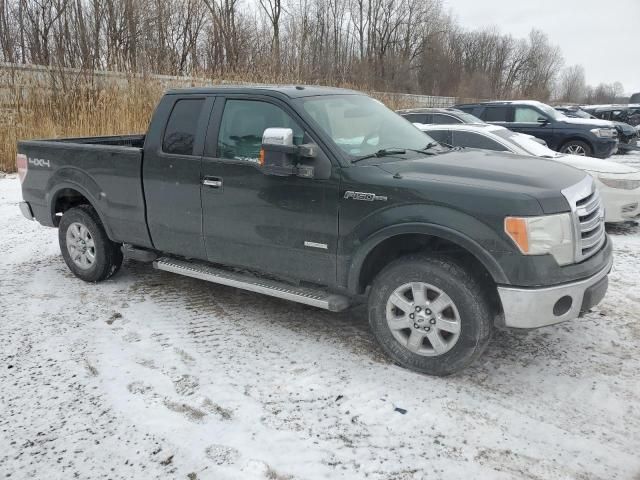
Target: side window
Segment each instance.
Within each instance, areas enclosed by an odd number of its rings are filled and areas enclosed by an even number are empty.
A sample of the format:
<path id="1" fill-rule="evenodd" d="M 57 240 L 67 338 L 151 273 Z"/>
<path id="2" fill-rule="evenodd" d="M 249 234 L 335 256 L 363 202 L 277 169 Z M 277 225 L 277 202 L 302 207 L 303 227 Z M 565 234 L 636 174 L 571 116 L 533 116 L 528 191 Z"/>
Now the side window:
<path id="1" fill-rule="evenodd" d="M 506 122 L 510 121 L 509 116 L 509 106 L 487 106 L 482 114 L 482 119 L 487 122 Z"/>
<path id="2" fill-rule="evenodd" d="M 424 132 L 438 142 L 441 143 L 446 144 L 450 144 L 449 134 L 449 130 L 430 130 L 426 132 Z"/>
<path id="3" fill-rule="evenodd" d="M 433 114 L 433 123 L 436 124 L 456 124 L 463 123 L 463 122 L 453 116 L 440 114 Z"/>
<path id="4" fill-rule="evenodd" d="M 198 122 L 202 108 L 204 104 L 204 99 L 182 99 L 175 103 L 168 120 L 163 139 L 162 149 L 165 153 L 185 155 L 193 155 L 194 142 L 197 130 Z"/>
<path id="5" fill-rule="evenodd" d="M 226 100 L 218 138 L 217 157 L 222 158 L 257 162 L 261 147 L 264 130 L 271 127 L 292 128 L 294 135 L 294 143 L 298 145 L 303 143 L 304 131 L 293 119 L 278 106 L 263 101 L 245 100 Z"/>
<path id="6" fill-rule="evenodd" d="M 537 123 L 539 118 L 545 116 L 537 110 L 531 107 L 525 106 L 515 106 L 515 122 L 530 123 Z"/>
<path id="7" fill-rule="evenodd" d="M 453 131 L 453 145 L 462 147 L 483 149 L 497 151 L 508 151 L 505 147 L 498 142 L 478 133 L 463 131 Z"/>
<path id="8" fill-rule="evenodd" d="M 426 120 L 426 115 L 424 114 L 407 114 L 402 116 L 413 123 L 427 123 Z"/>

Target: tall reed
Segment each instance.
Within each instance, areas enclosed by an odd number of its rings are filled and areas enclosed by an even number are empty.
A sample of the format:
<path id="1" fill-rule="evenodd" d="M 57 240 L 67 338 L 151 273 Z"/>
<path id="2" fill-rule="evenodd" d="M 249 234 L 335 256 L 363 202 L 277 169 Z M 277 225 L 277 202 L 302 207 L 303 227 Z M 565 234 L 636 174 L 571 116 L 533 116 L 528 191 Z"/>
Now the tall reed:
<path id="1" fill-rule="evenodd" d="M 165 90 L 172 87 L 180 87 L 204 84 L 261 81 L 265 79 L 237 78 L 202 80 L 114 75 L 98 75 L 88 72 L 58 72 L 52 69 L 41 69 L 35 72 L 17 69 L 1 69 L 0 74 L 0 171 L 15 172 L 16 141 L 24 139 L 55 138 L 63 137 L 109 135 L 145 132 L 154 108 Z M 392 108 L 412 106 L 405 100 L 383 94 L 373 94 Z"/>

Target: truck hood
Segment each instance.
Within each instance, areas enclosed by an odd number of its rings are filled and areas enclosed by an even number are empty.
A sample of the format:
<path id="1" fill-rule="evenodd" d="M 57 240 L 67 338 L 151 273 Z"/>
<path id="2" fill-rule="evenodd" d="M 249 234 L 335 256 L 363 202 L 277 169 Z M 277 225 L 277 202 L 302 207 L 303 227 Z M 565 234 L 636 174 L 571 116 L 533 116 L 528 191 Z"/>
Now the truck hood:
<path id="1" fill-rule="evenodd" d="M 563 155 L 561 154 L 554 157 L 555 160 L 564 164 L 583 170 L 600 173 L 630 174 L 639 173 L 637 169 L 621 163 L 584 156 L 570 155 Z"/>
<path id="2" fill-rule="evenodd" d="M 557 192 L 582 180 L 586 176 L 584 172 L 550 159 L 483 150 L 467 149 L 463 150 L 412 159 L 381 163 L 379 167 L 389 173 L 409 179 L 433 178 L 440 175 L 444 181 L 473 184 L 483 183 L 504 190 L 511 190 L 530 194 L 538 190 L 553 190 Z"/>

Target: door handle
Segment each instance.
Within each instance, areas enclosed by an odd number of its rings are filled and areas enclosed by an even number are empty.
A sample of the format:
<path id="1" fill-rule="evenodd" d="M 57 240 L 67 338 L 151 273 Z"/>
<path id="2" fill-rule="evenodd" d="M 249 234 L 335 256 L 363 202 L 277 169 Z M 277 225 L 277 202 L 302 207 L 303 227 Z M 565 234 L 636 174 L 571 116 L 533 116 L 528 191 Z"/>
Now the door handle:
<path id="1" fill-rule="evenodd" d="M 202 184 L 213 188 L 221 188 L 223 184 L 222 180 L 221 178 L 213 177 L 205 177 L 203 180 Z"/>

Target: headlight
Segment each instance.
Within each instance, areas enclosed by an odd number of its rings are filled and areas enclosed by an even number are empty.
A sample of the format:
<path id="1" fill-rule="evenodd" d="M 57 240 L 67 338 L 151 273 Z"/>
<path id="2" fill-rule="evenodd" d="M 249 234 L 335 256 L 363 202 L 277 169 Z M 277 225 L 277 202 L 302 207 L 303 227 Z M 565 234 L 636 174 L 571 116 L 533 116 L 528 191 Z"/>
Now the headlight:
<path id="1" fill-rule="evenodd" d="M 603 128 L 597 128 L 589 130 L 598 137 L 603 138 L 613 138 L 617 136 L 615 129 Z"/>
<path id="2" fill-rule="evenodd" d="M 599 176 L 598 179 L 605 185 L 612 188 L 619 189 L 629 190 L 633 190 L 640 187 L 640 180 L 626 179 L 620 179 L 610 178 Z"/>
<path id="3" fill-rule="evenodd" d="M 524 255 L 538 255 L 551 254 L 559 265 L 566 265 L 574 262 L 574 247 L 572 218 L 568 212 L 562 214 L 534 217 L 506 217 L 504 224 L 505 231 Z"/>

